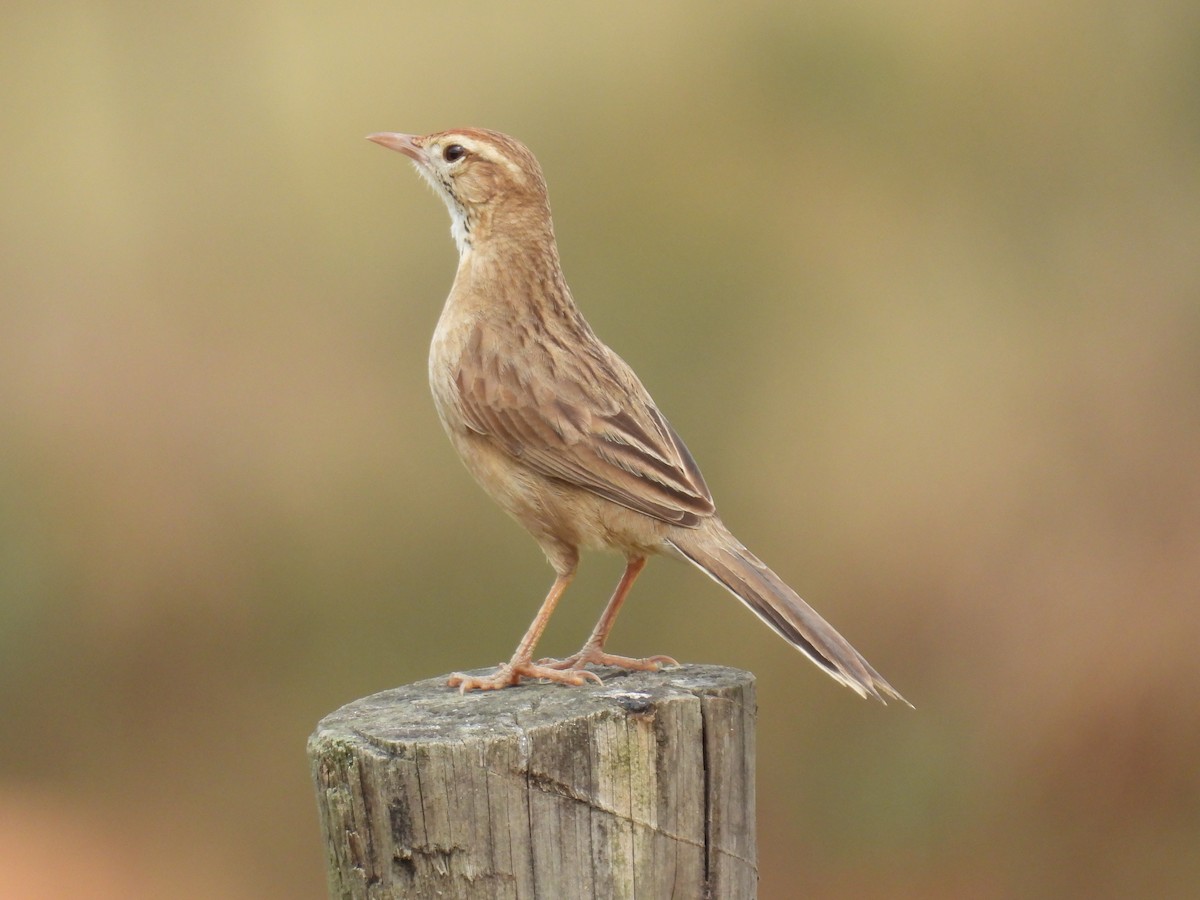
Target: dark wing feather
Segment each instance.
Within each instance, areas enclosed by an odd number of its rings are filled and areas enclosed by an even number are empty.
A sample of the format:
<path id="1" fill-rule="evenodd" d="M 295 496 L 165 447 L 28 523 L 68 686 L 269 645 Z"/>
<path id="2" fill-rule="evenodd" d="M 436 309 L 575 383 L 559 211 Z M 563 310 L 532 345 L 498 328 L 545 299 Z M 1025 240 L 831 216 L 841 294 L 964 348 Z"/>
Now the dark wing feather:
<path id="1" fill-rule="evenodd" d="M 628 366 L 588 333 L 583 340 L 560 343 L 555 354 L 546 353 L 544 342 L 531 340 L 528 334 L 505 335 L 505 340 L 489 340 L 482 324 L 462 357 L 456 379 L 462 413 L 471 430 L 495 440 L 504 451 L 541 474 L 590 491 L 626 507 L 668 523 L 691 527 L 715 512 L 712 497 L 691 454 Z M 503 357 L 494 349 L 504 346 L 511 354 Z"/>

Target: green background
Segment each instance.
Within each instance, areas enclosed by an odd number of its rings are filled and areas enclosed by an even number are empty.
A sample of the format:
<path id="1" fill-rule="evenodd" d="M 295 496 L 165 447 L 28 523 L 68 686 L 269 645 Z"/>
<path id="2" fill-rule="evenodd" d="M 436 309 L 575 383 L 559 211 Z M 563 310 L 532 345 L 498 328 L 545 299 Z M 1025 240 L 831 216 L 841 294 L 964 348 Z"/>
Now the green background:
<path id="1" fill-rule="evenodd" d="M 401 158 L 363 140 L 367 132 L 479 125 L 514 133 L 535 149 L 548 175 L 565 272 L 594 329 L 634 366 L 699 460 L 728 525 L 852 640 L 917 709 L 878 707 L 833 684 L 700 574 L 667 560 L 651 564 L 616 628 L 612 650 L 752 668 L 759 676 L 759 836 L 762 897 L 960 898 L 1189 895 L 1200 879 L 1200 18 L 1195 3 L 537 3 L 17 2 L 0 12 L 0 887 L 7 898 L 321 898 L 326 886 L 303 742 L 321 715 L 368 692 L 508 657 L 552 578 L 535 545 L 475 488 L 448 446 L 426 392 L 426 347 L 456 264 L 445 211 Z M 588 556 L 541 649 L 569 654 L 585 636 L 620 570 L 619 559 Z"/>

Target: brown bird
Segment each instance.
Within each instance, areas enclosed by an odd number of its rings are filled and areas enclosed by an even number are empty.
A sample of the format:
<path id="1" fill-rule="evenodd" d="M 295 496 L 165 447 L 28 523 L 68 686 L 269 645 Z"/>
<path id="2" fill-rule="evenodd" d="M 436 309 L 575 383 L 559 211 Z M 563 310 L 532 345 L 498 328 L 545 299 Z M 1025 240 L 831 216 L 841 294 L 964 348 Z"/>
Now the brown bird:
<path id="1" fill-rule="evenodd" d="M 433 336 L 429 362 L 431 388 L 440 419 L 463 462 L 487 493 L 534 536 L 557 575 L 552 587 L 510 661 L 483 678 L 455 673 L 448 683 L 463 690 L 505 688 L 529 677 L 576 685 L 600 679 L 584 667 L 589 664 L 651 670 L 676 662 L 666 655 L 635 659 L 605 653 L 604 645 L 621 606 L 649 555 L 664 553 L 687 559 L 735 595 L 766 623 L 835 679 L 863 696 L 902 698 L 839 633 L 731 534 L 716 513 L 713 499 L 694 459 L 631 368 L 596 337 L 573 300 L 560 266 L 545 183 L 539 162 L 523 144 L 505 134 L 479 129 L 460 129 L 419 136 L 396 133 L 375 133 L 367 139 L 406 155 L 447 204 L 459 257 L 456 276 Z M 533 661 L 532 652 L 561 596 L 574 576 L 581 548 L 605 548 L 623 553 L 628 565 L 597 624 L 580 651 L 567 659 Z"/>

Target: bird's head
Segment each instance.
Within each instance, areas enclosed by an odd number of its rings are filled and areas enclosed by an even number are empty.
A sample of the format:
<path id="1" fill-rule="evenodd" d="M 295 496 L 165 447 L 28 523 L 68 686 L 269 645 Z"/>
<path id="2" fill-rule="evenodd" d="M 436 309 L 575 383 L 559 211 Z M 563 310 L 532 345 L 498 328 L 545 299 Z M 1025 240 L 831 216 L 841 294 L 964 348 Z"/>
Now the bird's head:
<path id="1" fill-rule="evenodd" d="M 504 219 L 506 232 L 523 219 L 531 226 L 549 225 L 549 212 L 545 182 L 537 159 L 521 142 L 501 133 L 480 129 L 457 129 L 420 136 L 397 133 L 378 133 L 367 136 L 369 140 L 409 156 L 422 176 L 431 184 L 447 205 L 452 219 L 452 233 L 461 254 L 466 252 L 483 233 L 492 230 L 497 219 Z"/>

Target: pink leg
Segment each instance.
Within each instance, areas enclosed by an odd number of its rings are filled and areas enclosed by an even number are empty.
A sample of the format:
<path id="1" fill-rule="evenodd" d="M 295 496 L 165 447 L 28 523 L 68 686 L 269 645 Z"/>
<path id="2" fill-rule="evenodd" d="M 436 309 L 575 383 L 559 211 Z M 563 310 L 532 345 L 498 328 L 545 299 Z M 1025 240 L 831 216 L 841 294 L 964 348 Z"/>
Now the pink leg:
<path id="1" fill-rule="evenodd" d="M 462 693 L 472 690 L 496 690 L 518 684 L 522 678 L 538 678 L 573 685 L 580 685 L 589 680 L 599 683 L 600 679 L 593 673 L 574 670 L 563 670 L 532 663 L 531 658 L 533 649 L 540 638 L 559 600 L 574 576 L 574 569 L 566 573 L 558 575 L 536 616 L 522 639 L 510 661 L 500 666 L 492 674 L 484 676 L 471 676 L 460 673 L 453 673 L 448 680 L 448 686 L 458 687 Z"/>
<path id="2" fill-rule="evenodd" d="M 625 570 L 615 590 L 592 633 L 579 652 L 563 660 L 547 659 L 539 660 L 538 665 L 554 670 L 584 674 L 583 666 L 589 663 L 602 666 L 615 666 L 628 669 L 651 671 L 656 671 L 663 665 L 677 665 L 677 661 L 668 656 L 658 655 L 639 659 L 608 654 L 604 652 L 603 648 L 622 605 L 634 582 L 646 564 L 646 557 L 634 557 L 629 560 Z"/>

